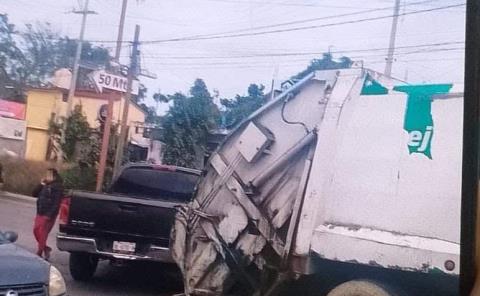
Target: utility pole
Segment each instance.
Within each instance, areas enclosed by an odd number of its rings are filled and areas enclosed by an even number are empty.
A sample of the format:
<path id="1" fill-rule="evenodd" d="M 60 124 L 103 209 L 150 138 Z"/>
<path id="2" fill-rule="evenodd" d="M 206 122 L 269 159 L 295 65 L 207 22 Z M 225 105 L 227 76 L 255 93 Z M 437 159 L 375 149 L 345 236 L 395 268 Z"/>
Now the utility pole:
<path id="1" fill-rule="evenodd" d="M 79 65 L 81 54 L 83 43 L 85 29 L 87 17 L 88 14 L 95 14 L 95 11 L 89 11 L 88 8 L 89 0 L 85 0 L 84 6 L 83 10 L 73 11 L 73 13 L 82 14 L 82 18 L 81 29 L 79 39 L 77 45 L 75 57 L 74 61 L 73 70 L 70 86 L 68 94 L 67 103 L 66 115 L 67 117 L 71 114 L 73 103 L 74 92 L 75 92 L 78 74 Z"/>
<path id="2" fill-rule="evenodd" d="M 395 44 L 397 29 L 399 13 L 400 5 L 400 0 L 395 0 L 394 15 L 393 13 L 392 25 L 391 29 L 389 47 L 388 52 L 386 60 L 386 65 L 384 73 L 387 76 L 391 76 L 392 71 L 392 67 L 394 56 Z"/>
<path id="3" fill-rule="evenodd" d="M 110 135 L 112 118 L 113 110 L 113 101 L 114 103 L 113 93 L 108 93 L 108 100 L 107 115 L 104 124 L 102 142 L 98 172 L 97 171 L 96 190 L 99 193 L 102 189 L 102 185 L 103 185 L 106 163 L 108 155 L 108 151 Z"/>
<path id="4" fill-rule="evenodd" d="M 120 64 L 120 53 L 121 51 L 124 27 L 125 18 L 127 5 L 128 0 L 123 0 L 122 5 L 121 15 L 119 24 L 119 28 L 117 38 L 116 50 L 115 55 L 115 61 Z"/>
<path id="5" fill-rule="evenodd" d="M 106 165 L 108 154 L 108 150 L 110 138 L 112 118 L 113 114 L 114 98 L 111 92 L 108 96 L 107 118 L 106 116 L 104 127 L 102 142 L 99 165 L 97 176 L 96 191 L 100 192 L 103 184 Z M 120 55 L 123 39 L 123 34 L 126 11 L 127 4 L 127 0 L 123 0 L 118 32 L 117 37 L 116 49 L 115 56 L 115 62 L 120 64 Z"/>
<path id="6" fill-rule="evenodd" d="M 130 66 L 128 70 L 127 81 L 127 92 L 125 98 L 121 123 L 121 130 L 119 138 L 117 143 L 116 150 L 114 170 L 114 178 L 118 175 L 122 163 L 124 146 L 127 139 L 127 133 L 128 127 L 127 123 L 128 119 L 128 112 L 131 99 L 132 95 L 132 87 L 133 79 L 136 77 L 138 68 L 138 48 L 139 42 L 140 26 L 136 24 L 135 31 L 134 40 L 132 46 Z"/>
<path id="7" fill-rule="evenodd" d="M 275 82 L 277 78 L 279 70 L 279 66 L 278 62 L 275 66 L 274 72 L 272 76 L 271 88 L 270 95 L 270 101 L 272 101 L 274 99 L 275 95 Z"/>
<path id="8" fill-rule="evenodd" d="M 89 0 L 85 0 L 84 6 L 82 10 L 73 11 L 73 13 L 82 14 L 82 20 L 80 34 L 76 50 L 73 67 L 72 75 L 69 89 L 68 93 L 66 110 L 65 115 L 68 118 L 71 114 L 73 105 L 73 101 L 76 85 L 78 75 L 78 71 L 81 54 L 83 43 L 84 36 L 87 17 L 88 14 L 95 14 L 95 11 L 89 11 L 88 8 Z M 61 143 L 65 143 L 65 136 L 67 127 L 65 122 L 61 136 Z M 58 161 L 61 162 L 63 161 L 63 151 L 59 148 L 59 154 Z"/>

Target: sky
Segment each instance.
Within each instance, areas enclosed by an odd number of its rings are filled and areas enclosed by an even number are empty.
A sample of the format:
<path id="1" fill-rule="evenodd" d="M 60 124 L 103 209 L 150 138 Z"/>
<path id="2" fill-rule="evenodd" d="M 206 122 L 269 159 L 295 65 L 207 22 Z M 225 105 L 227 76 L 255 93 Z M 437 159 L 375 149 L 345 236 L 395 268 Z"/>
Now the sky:
<path id="1" fill-rule="evenodd" d="M 140 81 L 147 86 L 149 96 L 158 91 L 168 95 L 177 92 L 187 93 L 196 77 L 204 79 L 210 91 L 217 90 L 222 98 L 232 98 L 237 94 L 245 94 L 250 83 L 262 83 L 269 90 L 274 79 L 277 84 L 304 69 L 312 58 L 320 57 L 325 52 L 331 52 L 335 58 L 347 56 L 371 69 L 383 72 L 385 68 L 385 59 L 388 46 L 395 0 L 174 0 L 128 0 L 127 15 L 125 23 L 124 41 L 132 41 L 135 25 L 140 25 L 141 68 L 157 75 L 156 79 L 141 77 Z M 401 4 L 392 76 L 413 83 L 442 83 L 446 82 L 463 83 L 464 62 L 465 0 L 401 0 Z M 6 13 L 20 31 L 29 23 L 48 22 L 63 35 L 75 38 L 79 36 L 81 15 L 71 12 L 84 6 L 84 0 L 0 0 L 0 13 Z M 88 15 L 85 39 L 110 49 L 113 56 L 121 8 L 121 0 L 89 0 L 89 8 L 98 14 Z M 129 43 L 124 43 L 121 54 L 123 63 L 128 64 Z M 162 103 L 158 108 L 159 114 L 168 109 L 168 105 Z M 156 106 L 152 99 L 148 97 L 146 104 Z"/>

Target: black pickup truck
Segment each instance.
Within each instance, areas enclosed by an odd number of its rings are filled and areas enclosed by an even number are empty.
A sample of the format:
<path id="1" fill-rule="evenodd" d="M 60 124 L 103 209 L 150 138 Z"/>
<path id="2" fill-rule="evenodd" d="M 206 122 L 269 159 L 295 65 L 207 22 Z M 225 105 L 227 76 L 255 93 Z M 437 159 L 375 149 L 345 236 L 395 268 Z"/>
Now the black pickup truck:
<path id="1" fill-rule="evenodd" d="M 99 259 L 116 260 L 140 260 L 164 262 L 173 262 L 169 250 L 169 238 L 177 206 L 189 203 L 200 175 L 200 171 L 174 166 L 136 164 L 124 167 L 118 178 L 112 182 L 110 189 L 105 193 L 96 193 L 81 191 L 73 191 L 71 195 L 64 199 L 60 211 L 59 233 L 57 235 L 57 246 L 59 250 L 70 252 L 69 266 L 72 277 L 77 280 L 88 280 L 93 276 Z"/>

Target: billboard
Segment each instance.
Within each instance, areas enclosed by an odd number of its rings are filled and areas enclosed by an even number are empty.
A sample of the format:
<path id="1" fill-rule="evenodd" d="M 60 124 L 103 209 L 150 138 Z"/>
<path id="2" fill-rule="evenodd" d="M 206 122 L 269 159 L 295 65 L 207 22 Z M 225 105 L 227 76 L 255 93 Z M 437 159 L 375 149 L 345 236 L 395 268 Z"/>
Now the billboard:
<path id="1" fill-rule="evenodd" d="M 25 119 L 25 104 L 17 102 L 10 101 L 2 99 L 0 99 L 0 117 L 5 117 L 23 120 Z"/>
<path id="2" fill-rule="evenodd" d="M 17 140 L 24 141 L 26 137 L 26 121 L 0 117 L 0 138 L 4 138 Z"/>

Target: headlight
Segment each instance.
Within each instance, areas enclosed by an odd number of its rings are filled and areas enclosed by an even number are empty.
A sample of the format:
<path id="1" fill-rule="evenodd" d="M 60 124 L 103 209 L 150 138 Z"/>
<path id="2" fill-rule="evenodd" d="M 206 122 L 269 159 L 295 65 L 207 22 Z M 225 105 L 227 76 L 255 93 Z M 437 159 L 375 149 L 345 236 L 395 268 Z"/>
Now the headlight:
<path id="1" fill-rule="evenodd" d="M 66 287 L 65 282 L 62 275 L 59 270 L 52 265 L 51 265 L 50 269 L 49 286 L 49 296 L 58 296 L 65 295 L 66 293 Z"/>

